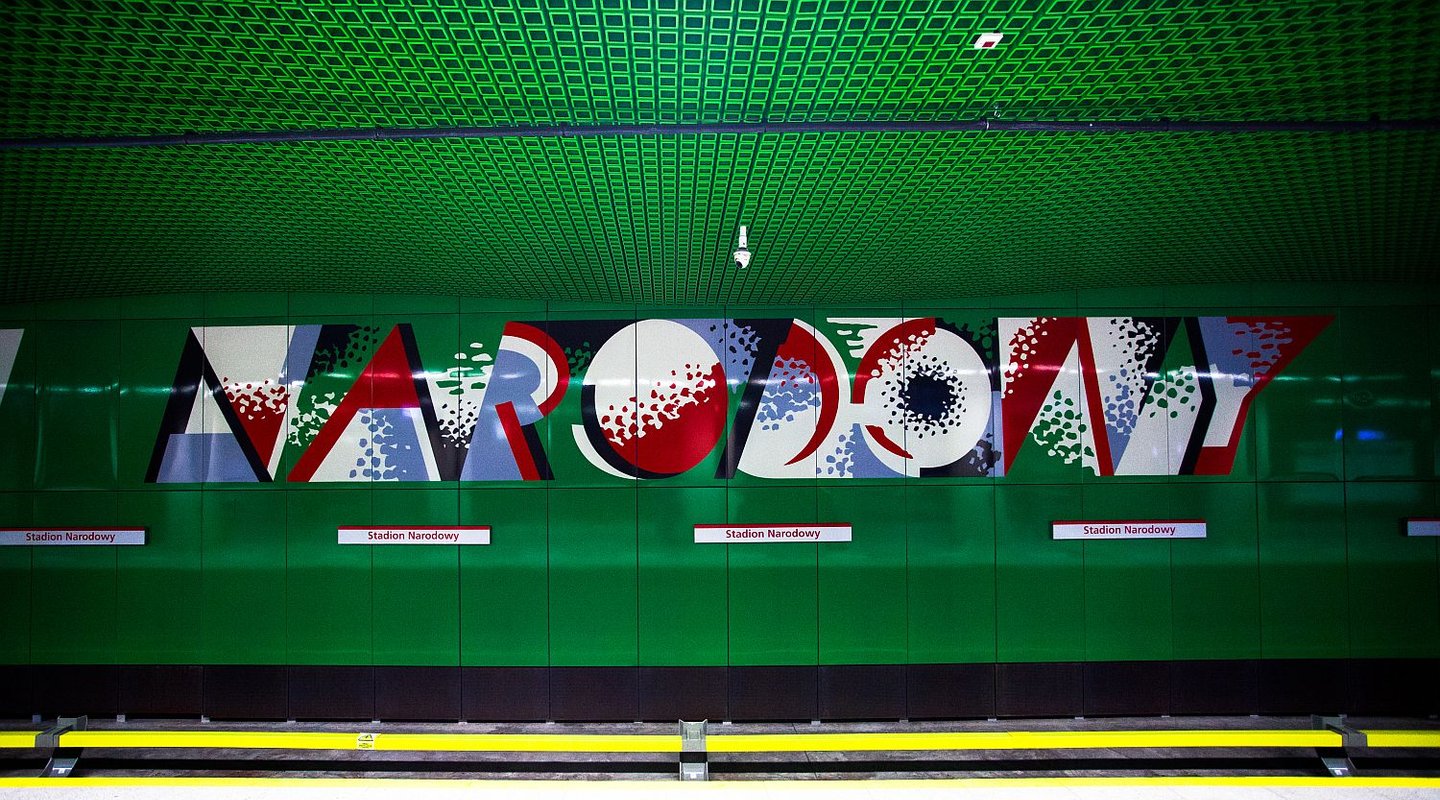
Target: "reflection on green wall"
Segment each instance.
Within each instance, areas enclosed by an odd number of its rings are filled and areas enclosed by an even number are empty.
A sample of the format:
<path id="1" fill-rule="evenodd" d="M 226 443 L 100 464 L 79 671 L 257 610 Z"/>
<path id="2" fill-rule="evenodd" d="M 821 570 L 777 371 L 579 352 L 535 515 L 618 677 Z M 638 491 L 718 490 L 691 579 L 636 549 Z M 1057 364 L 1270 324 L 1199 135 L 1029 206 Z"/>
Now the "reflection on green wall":
<path id="1" fill-rule="evenodd" d="M 790 315 L 841 330 L 833 318 L 934 316 L 973 321 L 1023 315 L 1334 315 L 1335 321 L 1254 401 L 1229 475 L 1102 477 L 1029 446 L 1005 477 L 918 477 L 841 481 L 711 477 L 724 466 L 720 447 L 676 480 L 634 481 L 594 471 L 569 444 L 576 434 L 559 414 L 576 414 L 583 398 L 574 392 L 535 435 L 574 480 L 411 484 L 154 484 L 143 480 L 185 336 L 192 325 L 310 324 L 336 319 L 386 329 L 409 321 L 426 351 L 493 352 L 506 319 L 646 319 L 646 309 L 564 308 L 442 298 L 211 295 L 148 299 L 123 319 L 60 319 L 6 309 L 4 328 L 25 329 L 0 405 L 0 527 L 144 526 L 150 533 L 145 547 L 0 548 L 0 663 L 236 663 L 496 665 L 725 665 L 1440 656 L 1440 556 L 1435 539 L 1405 538 L 1401 519 L 1438 514 L 1440 343 L 1429 287 L 1189 287 L 927 303 L 913 308 L 657 309 L 663 318 Z M 1105 518 L 1204 518 L 1210 530 L 1205 540 L 1075 542 L 1050 540 L 1051 520 Z M 699 523 L 798 523 L 851 523 L 855 540 L 845 544 L 696 545 L 690 531 Z M 339 547 L 335 527 L 355 525 L 492 525 L 489 547 Z M 299 458 L 287 448 L 282 471 Z"/>

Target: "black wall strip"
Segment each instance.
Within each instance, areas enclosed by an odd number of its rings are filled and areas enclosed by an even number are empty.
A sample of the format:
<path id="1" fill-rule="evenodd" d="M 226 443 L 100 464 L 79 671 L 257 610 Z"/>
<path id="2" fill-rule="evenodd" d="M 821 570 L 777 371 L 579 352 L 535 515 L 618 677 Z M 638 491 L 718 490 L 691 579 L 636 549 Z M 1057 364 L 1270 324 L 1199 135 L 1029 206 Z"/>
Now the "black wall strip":
<path id="1" fill-rule="evenodd" d="M 669 721 L 691 719 L 748 721 L 871 720 L 1223 714 L 1328 714 L 1424 716 L 1440 713 L 1440 659 L 1359 659 L 968 664 L 686 667 L 454 667 L 215 665 L 0 665 L 0 718 L 23 719 L 72 715 L 270 720 L 505 721 Z"/>

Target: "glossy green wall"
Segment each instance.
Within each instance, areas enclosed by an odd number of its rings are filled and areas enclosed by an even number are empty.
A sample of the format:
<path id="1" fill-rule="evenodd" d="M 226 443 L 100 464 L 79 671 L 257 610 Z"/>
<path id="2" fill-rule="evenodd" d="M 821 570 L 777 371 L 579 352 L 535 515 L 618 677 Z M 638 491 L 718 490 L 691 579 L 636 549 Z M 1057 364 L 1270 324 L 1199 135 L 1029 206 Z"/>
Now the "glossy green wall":
<path id="1" fill-rule="evenodd" d="M 539 666 L 828 664 L 1440 656 L 1440 541 L 1403 536 L 1402 518 L 1438 514 L 1440 315 L 1431 286 L 1266 285 L 1178 287 L 928 303 L 899 309 L 744 309 L 742 313 L 818 320 L 829 316 L 945 314 L 950 319 L 1030 315 L 1287 313 L 1335 315 L 1335 320 L 1252 405 L 1234 469 L 1226 476 L 1098 477 L 1029 448 L 1006 477 L 829 481 L 712 480 L 717 451 L 692 475 L 636 483 L 585 470 L 585 479 L 523 484 L 146 484 L 143 476 L 186 332 L 192 325 L 342 321 L 411 322 L 427 347 L 448 348 L 491 333 L 506 319 L 734 315 L 733 309 L 600 309 L 424 297 L 249 294 L 137 298 L 2 308 L 0 327 L 26 330 L 0 408 L 0 527 L 134 525 L 149 529 L 146 547 L 0 548 L 0 663 L 249 663 Z M 1049 523 L 1064 518 L 1203 518 L 1209 523 L 1205 540 L 1093 542 L 1052 541 Z M 851 523 L 855 540 L 844 544 L 695 545 L 696 523 Z M 489 547 L 339 547 L 337 525 L 493 525 Z M 571 433 L 553 422 L 542 433 L 546 442 Z"/>

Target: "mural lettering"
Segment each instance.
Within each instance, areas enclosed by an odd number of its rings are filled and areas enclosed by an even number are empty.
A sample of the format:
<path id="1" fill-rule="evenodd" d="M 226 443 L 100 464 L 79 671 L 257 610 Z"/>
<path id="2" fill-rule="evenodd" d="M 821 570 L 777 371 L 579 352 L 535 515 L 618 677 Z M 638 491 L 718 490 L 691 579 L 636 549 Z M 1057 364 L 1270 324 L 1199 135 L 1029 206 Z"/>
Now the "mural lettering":
<path id="1" fill-rule="evenodd" d="M 660 480 L 704 469 L 717 480 L 742 475 L 774 479 L 1001 476 L 1022 456 L 1080 465 L 1097 475 L 1229 474 L 1250 402 L 1329 323 L 1330 317 L 1040 317 L 984 319 L 833 317 L 816 320 L 754 318 L 510 321 L 493 344 L 470 342 L 443 369 L 427 368 L 411 324 L 196 327 L 186 340 L 147 476 L 150 482 L 564 480 L 551 466 L 558 448 L 573 448 L 588 468 L 626 479 Z"/>

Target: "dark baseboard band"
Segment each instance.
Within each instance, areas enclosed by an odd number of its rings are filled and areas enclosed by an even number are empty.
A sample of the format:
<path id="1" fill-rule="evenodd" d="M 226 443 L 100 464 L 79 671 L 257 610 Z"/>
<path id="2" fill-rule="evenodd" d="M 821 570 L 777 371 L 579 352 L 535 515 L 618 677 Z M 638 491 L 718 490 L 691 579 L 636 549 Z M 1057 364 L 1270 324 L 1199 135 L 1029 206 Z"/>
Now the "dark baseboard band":
<path id="1" fill-rule="evenodd" d="M 274 720 L 499 721 L 673 721 L 679 719 L 751 721 L 867 720 L 1264 714 L 1275 715 L 1327 714 L 1425 716 L 1440 713 L 1440 659 L 1316 659 L 968 664 L 687 667 L 444 667 L 229 665 L 0 665 L 0 718 L 24 719 L 65 715 Z"/>

